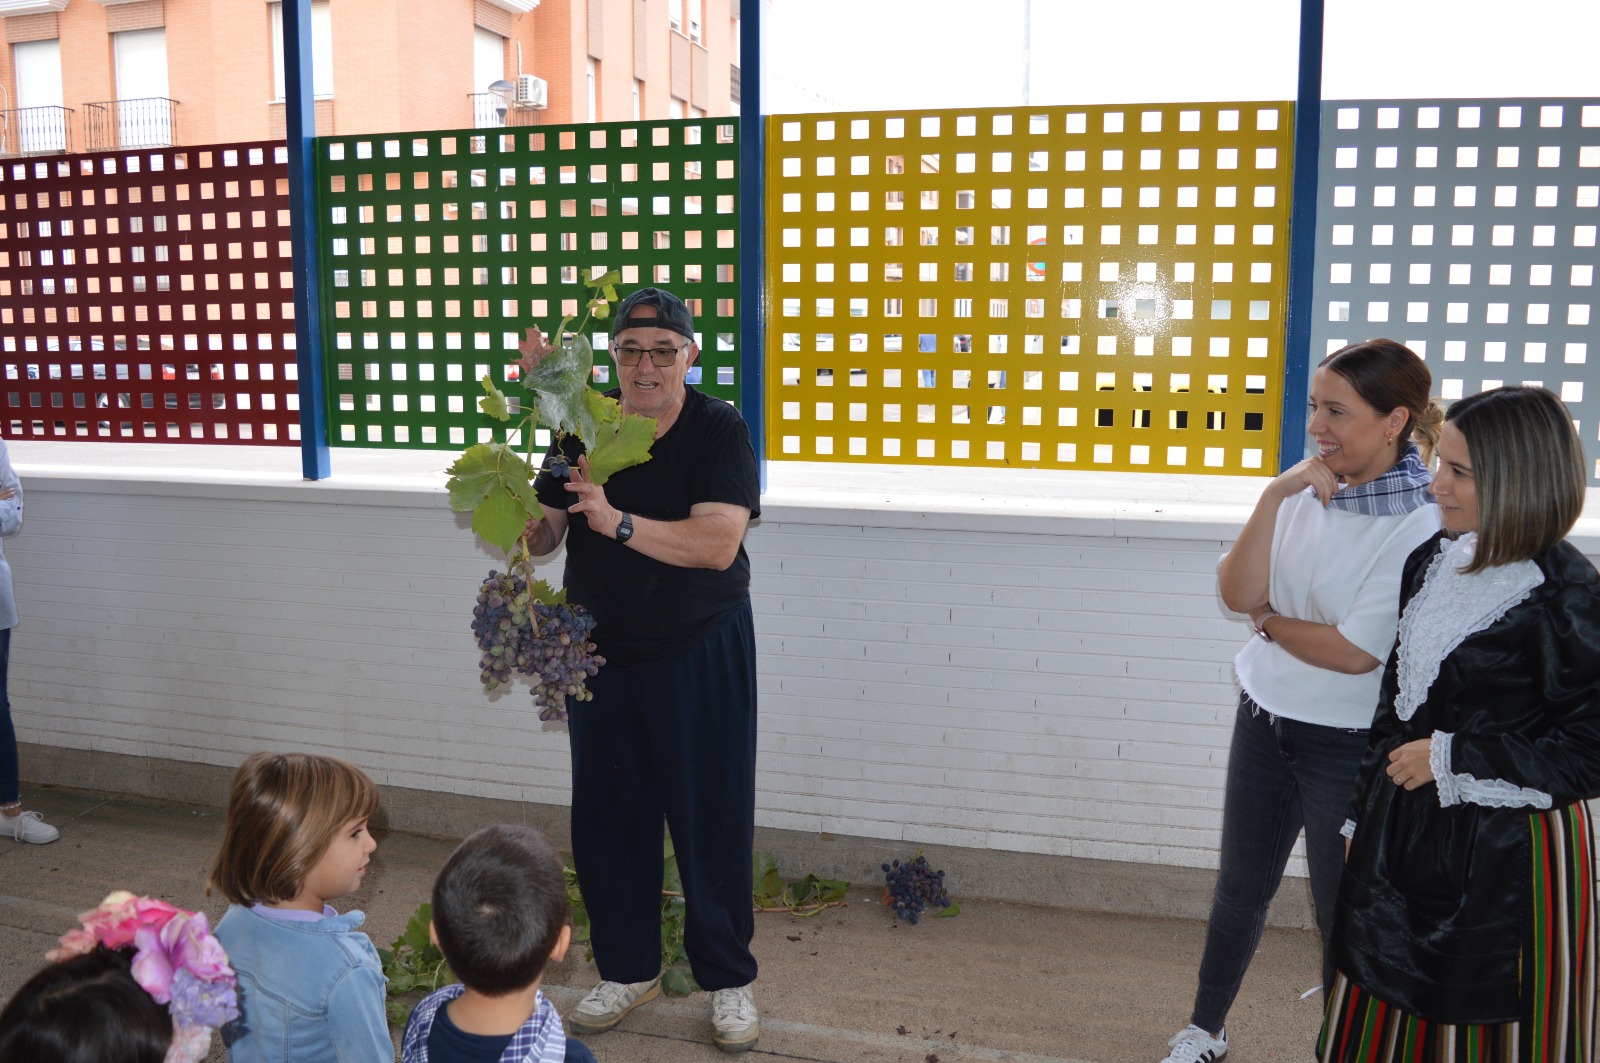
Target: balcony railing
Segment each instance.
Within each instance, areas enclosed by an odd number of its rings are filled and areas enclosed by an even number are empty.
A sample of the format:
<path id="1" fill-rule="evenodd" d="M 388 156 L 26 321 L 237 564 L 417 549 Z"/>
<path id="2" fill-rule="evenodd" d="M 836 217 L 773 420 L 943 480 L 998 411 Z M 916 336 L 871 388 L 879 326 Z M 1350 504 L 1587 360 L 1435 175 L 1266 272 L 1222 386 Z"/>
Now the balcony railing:
<path id="1" fill-rule="evenodd" d="M 539 124 L 537 116 L 539 112 L 536 108 L 508 106 L 508 101 L 499 93 L 483 93 L 469 94 L 472 110 L 473 129 L 529 126 Z"/>
<path id="2" fill-rule="evenodd" d="M 84 104 L 85 151 L 176 146 L 176 113 L 178 101 L 162 97 L 97 102 Z"/>
<path id="3" fill-rule="evenodd" d="M 54 105 L 5 110 L 0 110 L 0 157 L 14 158 L 21 156 L 67 153 L 73 151 L 72 124 L 73 109 Z"/>

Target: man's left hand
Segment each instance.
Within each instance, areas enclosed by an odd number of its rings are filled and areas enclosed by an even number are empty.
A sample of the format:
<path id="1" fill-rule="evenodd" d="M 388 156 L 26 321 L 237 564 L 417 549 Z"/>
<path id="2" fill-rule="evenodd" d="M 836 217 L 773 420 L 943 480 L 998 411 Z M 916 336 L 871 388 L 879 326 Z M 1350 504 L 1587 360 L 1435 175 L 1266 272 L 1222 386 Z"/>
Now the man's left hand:
<path id="1" fill-rule="evenodd" d="M 623 516 L 622 512 L 611 506 L 608 501 L 603 487 L 592 482 L 590 478 L 590 468 L 586 456 L 580 456 L 576 468 L 572 469 L 564 490 L 577 494 L 580 499 L 568 508 L 568 513 L 583 513 L 592 530 L 607 537 L 614 538 Z"/>

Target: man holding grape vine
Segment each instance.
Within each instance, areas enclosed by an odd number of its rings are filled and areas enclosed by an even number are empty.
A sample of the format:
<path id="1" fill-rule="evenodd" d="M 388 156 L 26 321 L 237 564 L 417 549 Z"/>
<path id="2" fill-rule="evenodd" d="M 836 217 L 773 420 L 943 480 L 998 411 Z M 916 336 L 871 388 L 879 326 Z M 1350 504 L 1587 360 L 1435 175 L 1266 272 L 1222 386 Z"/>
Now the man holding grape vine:
<path id="1" fill-rule="evenodd" d="M 548 554 L 566 540 L 565 588 L 597 621 L 591 637 L 609 663 L 587 682 L 592 701 L 568 700 L 573 776 L 572 825 L 574 860 L 590 920 L 595 959 L 603 979 L 572 1011 L 566 1025 L 579 1033 L 600 1033 L 617 1025 L 630 1009 L 660 994 L 663 819 L 671 833 L 686 895 L 686 948 L 695 980 L 712 994 L 713 1042 L 727 1052 L 745 1051 L 756 1043 L 760 1027 L 751 991 L 758 967 L 749 947 L 754 928 L 751 905 L 756 719 L 755 651 L 744 532 L 760 508 L 757 469 L 746 423 L 731 405 L 697 391 L 685 379 L 698 356 L 691 312 L 681 299 L 661 289 L 643 287 L 618 304 L 611 345 L 622 412 L 656 419 L 649 461 L 613 473 L 603 487 L 591 481 L 581 439 L 563 435 L 550 450 L 535 485 L 545 516 L 527 529 L 531 553 Z"/>

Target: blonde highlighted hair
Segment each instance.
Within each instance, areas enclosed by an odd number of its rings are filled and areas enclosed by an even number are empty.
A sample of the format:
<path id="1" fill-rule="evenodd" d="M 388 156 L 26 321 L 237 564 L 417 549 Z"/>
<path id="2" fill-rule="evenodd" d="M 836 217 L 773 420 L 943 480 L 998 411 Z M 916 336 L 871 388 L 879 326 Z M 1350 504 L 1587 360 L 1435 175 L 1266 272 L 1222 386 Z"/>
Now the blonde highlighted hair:
<path id="1" fill-rule="evenodd" d="M 1583 449 L 1569 412 L 1559 398 L 1543 387 L 1509 386 L 1482 392 L 1454 402 L 1446 414 L 1446 423 L 1456 426 L 1467 444 L 1477 503 L 1477 544 L 1472 563 L 1462 571 L 1471 572 L 1533 558 L 1566 538 L 1581 513 L 1587 491 Z"/>
<path id="2" fill-rule="evenodd" d="M 355 765 L 337 758 L 312 754 L 258 752 L 247 757 L 237 770 L 230 789 L 224 838 L 207 883 L 235 904 L 281 903 L 298 896 L 310 871 L 328 849 L 336 834 L 353 821 L 370 819 L 380 805 L 376 784 Z"/>

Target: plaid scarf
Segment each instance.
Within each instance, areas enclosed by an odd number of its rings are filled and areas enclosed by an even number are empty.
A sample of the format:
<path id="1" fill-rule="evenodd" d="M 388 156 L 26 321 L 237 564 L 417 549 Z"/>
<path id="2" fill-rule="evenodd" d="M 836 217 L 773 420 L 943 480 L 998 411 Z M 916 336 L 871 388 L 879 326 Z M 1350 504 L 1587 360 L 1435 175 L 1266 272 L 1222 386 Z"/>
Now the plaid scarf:
<path id="1" fill-rule="evenodd" d="M 1330 507 L 1370 516 L 1397 516 L 1406 514 L 1434 501 L 1426 490 L 1432 478 L 1415 445 L 1408 442 L 1403 447 L 1398 462 L 1379 477 L 1367 483 L 1340 489 L 1330 498 Z"/>
<path id="2" fill-rule="evenodd" d="M 512 1037 L 500 1058 L 500 1063 L 564 1063 L 566 1039 L 561 1020 L 549 999 L 540 991 L 537 995 L 537 1006 L 531 1017 Z M 428 1063 L 428 1041 L 437 1010 L 466 991 L 460 983 L 438 989 L 419 1003 L 408 1020 L 402 1045 L 401 1060 L 405 1063 Z"/>

